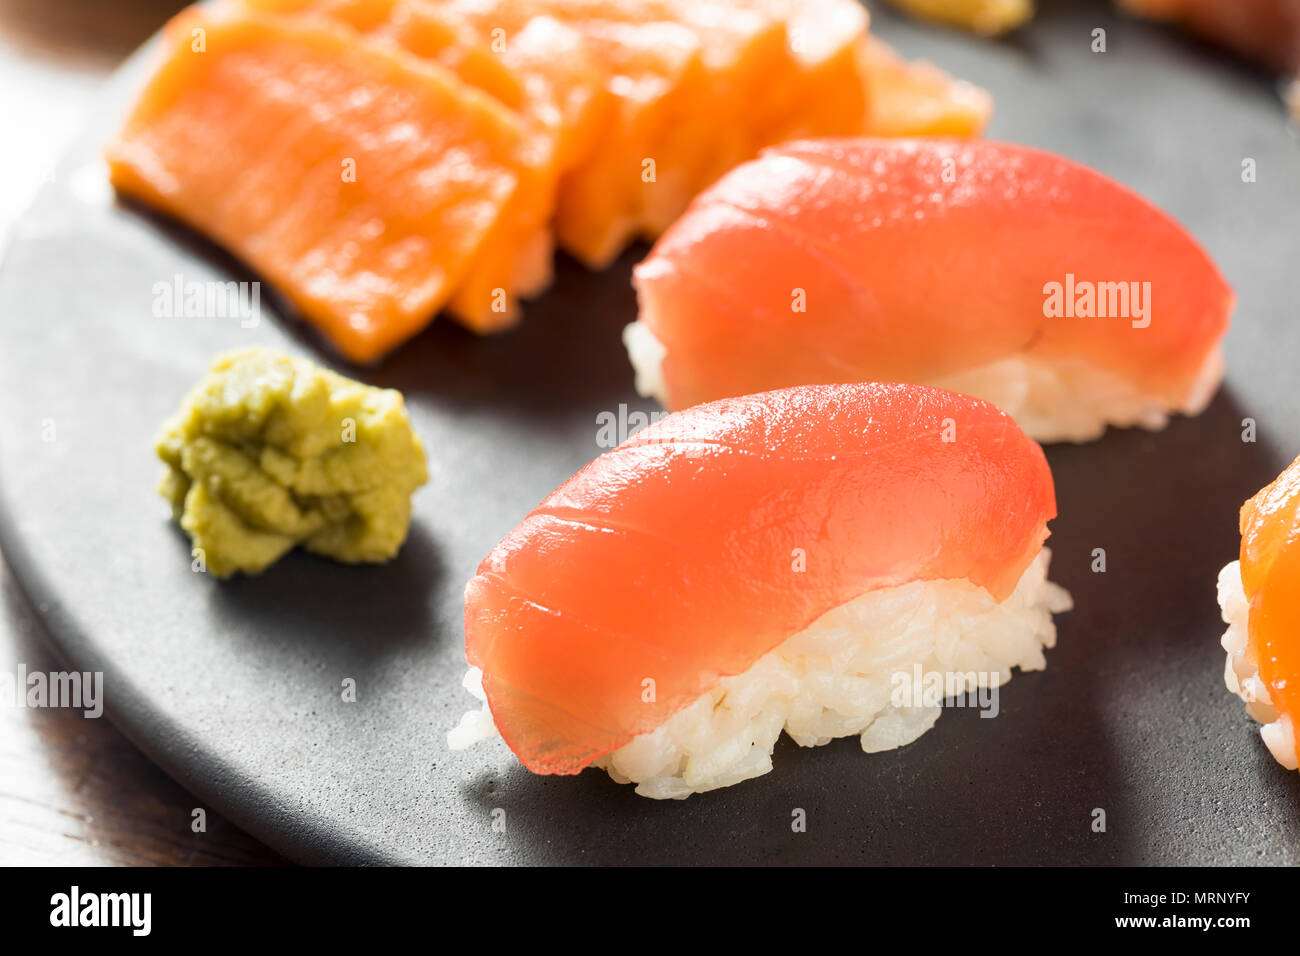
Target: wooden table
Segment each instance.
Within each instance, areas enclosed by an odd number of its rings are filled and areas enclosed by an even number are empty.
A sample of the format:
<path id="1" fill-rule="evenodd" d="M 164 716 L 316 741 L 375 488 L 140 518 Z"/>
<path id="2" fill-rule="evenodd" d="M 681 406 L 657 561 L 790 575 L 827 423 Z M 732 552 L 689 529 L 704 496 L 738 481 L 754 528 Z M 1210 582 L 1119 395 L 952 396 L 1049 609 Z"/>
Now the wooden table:
<path id="1" fill-rule="evenodd" d="M 284 863 L 275 853 L 209 811 L 205 833 L 191 832 L 192 811 L 202 805 L 143 756 L 105 719 L 87 719 L 78 711 L 0 706 L 0 865 L 200 865 Z M 0 154 L 0 230 L 18 214 L 56 159 L 62 144 L 74 133 L 105 77 L 182 4 L 167 0 L 0 0 L 0 119 L 7 142 Z M 63 669 L 41 633 L 41 626 L 0 557 L 0 672 L 48 672 Z"/>

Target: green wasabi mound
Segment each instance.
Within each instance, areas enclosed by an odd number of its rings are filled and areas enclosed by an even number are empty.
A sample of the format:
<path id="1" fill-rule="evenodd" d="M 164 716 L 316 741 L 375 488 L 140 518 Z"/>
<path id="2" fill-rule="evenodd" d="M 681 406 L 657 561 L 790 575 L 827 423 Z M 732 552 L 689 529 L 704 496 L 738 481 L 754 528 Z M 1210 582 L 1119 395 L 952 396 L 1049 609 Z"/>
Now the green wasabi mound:
<path id="1" fill-rule="evenodd" d="M 261 572 L 295 546 L 348 563 L 383 562 L 395 556 L 409 532 L 412 492 L 427 481 L 426 459 L 398 391 L 367 386 L 306 361 L 257 347 L 221 355 L 162 428 L 155 450 L 168 469 L 159 486 L 208 573 L 218 577 Z"/>

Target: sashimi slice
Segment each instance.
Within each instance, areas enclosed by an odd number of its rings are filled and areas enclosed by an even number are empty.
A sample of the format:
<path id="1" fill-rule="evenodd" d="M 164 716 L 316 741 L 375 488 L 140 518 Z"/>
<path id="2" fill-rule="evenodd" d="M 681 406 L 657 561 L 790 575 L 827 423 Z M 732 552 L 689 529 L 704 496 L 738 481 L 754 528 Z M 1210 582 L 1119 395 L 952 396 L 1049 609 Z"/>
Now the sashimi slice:
<path id="1" fill-rule="evenodd" d="M 633 24 L 600 21 L 583 24 L 583 35 L 610 75 L 608 88 L 614 99 L 609 127 L 589 156 L 562 177 L 557 203 L 556 234 L 563 247 L 591 269 L 604 269 L 642 230 L 642 206 L 647 185 L 657 179 L 656 147 L 678 117 L 688 110 L 692 95 L 704 87 L 707 77 L 699 41 L 691 30 L 672 22 Z"/>
<path id="2" fill-rule="evenodd" d="M 520 124 L 528 130 L 527 144 L 519 150 L 518 184 L 447 303 L 452 315 L 477 332 L 492 332 L 516 323 L 521 314 L 519 299 L 535 297 L 551 283 L 553 250 L 550 221 L 553 214 L 561 131 L 553 102 L 532 100 L 542 93 L 485 46 L 480 46 L 472 31 L 435 5 L 403 0 L 227 0 L 266 12 L 319 18 L 344 24 L 371 39 L 390 42 L 418 57 L 434 61 L 514 110 Z"/>
<path id="3" fill-rule="evenodd" d="M 772 82 L 757 114 L 750 158 L 761 148 L 796 138 L 860 134 L 870 92 L 858 61 L 857 48 L 867 35 L 869 19 L 863 6 L 855 0 L 751 0 L 758 8 L 785 23 L 787 32 L 787 55 L 792 65 L 784 82 Z"/>
<path id="4" fill-rule="evenodd" d="M 482 686 L 497 730 L 527 768 L 538 773 L 575 773 L 663 723 L 729 674 L 736 675 L 829 610 L 869 592 L 919 581 L 960 581 L 984 590 L 998 602 L 1007 598 L 1040 550 L 1055 510 L 1053 483 L 1041 450 L 1003 412 L 970 397 L 917 386 L 869 384 L 796 388 L 712 403 L 666 417 L 595 460 L 544 500 L 487 556 L 466 588 L 465 628 L 468 662 L 482 670 Z"/>
<path id="5" fill-rule="evenodd" d="M 797 69 L 789 58 L 786 22 L 732 0 L 665 0 L 661 13 L 694 32 L 701 45 L 703 71 L 699 86 L 678 99 L 682 111 L 672 118 L 650 146 L 649 155 L 655 162 L 654 178 L 648 182 L 643 179 L 638 190 L 637 231 L 640 236 L 654 238 L 676 219 L 699 191 L 737 163 L 753 157 L 757 150 L 752 129 L 755 118 L 763 115 L 763 101 L 771 90 L 786 87 Z"/>
<path id="6" fill-rule="evenodd" d="M 506 41 L 503 52 L 496 55 L 518 75 L 525 86 L 528 108 L 540 124 L 555 131 L 557 139 L 556 164 L 561 171 L 572 168 L 597 149 L 613 106 L 613 97 L 607 87 L 607 77 L 580 33 L 571 26 L 549 16 L 535 16 Z"/>
<path id="7" fill-rule="evenodd" d="M 390 39 L 417 56 L 433 60 L 555 135 L 557 163 L 563 168 L 571 165 L 591 148 L 606 102 L 605 79 L 576 30 L 547 15 L 524 17 L 518 13 L 498 18 L 473 5 L 462 7 L 452 0 L 223 0 L 271 13 L 327 17 L 368 35 Z M 501 23 L 510 23 L 510 33 Z"/>
<path id="8" fill-rule="evenodd" d="M 488 10 L 477 6 L 439 0 L 399 0 L 397 11 L 406 11 L 395 34 L 412 51 L 423 56 L 430 43 L 422 30 L 417 34 L 410 25 L 431 20 L 455 31 L 456 45 L 468 63 L 477 65 L 481 59 L 492 59 L 498 69 L 507 70 L 521 90 L 517 100 L 508 100 L 535 129 L 533 152 L 538 160 L 526 193 L 533 197 L 513 219 L 515 224 L 497 251 L 503 270 L 508 262 L 514 291 L 526 298 L 539 293 L 552 280 L 553 220 L 562 192 L 559 177 L 597 155 L 616 109 L 607 64 L 586 36 L 569 24 L 545 14 L 545 3 L 528 5 Z M 481 330 L 503 323 L 494 313 L 482 314 L 483 301 L 498 301 L 490 272 L 488 281 L 473 284 L 452 303 L 454 309 L 479 318 L 468 324 Z M 474 71 L 458 70 L 463 78 L 493 93 L 495 86 L 479 83 L 476 74 L 489 72 L 485 67 Z M 507 318 L 512 321 L 517 315 L 512 301 Z M 444 62 L 451 59 L 444 50 L 437 55 Z"/>
<path id="9" fill-rule="evenodd" d="M 854 0 L 666 0 L 669 15 L 694 31 L 701 41 L 707 83 L 685 100 L 688 111 L 656 145 L 657 179 L 643 188 L 639 234 L 653 240 L 682 214 L 692 197 L 736 164 L 752 158 L 764 147 L 798 137 L 861 133 L 867 93 L 854 48 L 866 35 L 868 19 L 864 7 Z"/>
<path id="10" fill-rule="evenodd" d="M 1198 412 L 1213 394 L 1221 373 L 1219 342 L 1226 329 L 1234 295 L 1204 250 L 1173 219 L 1127 189 L 1068 159 L 1014 144 L 944 139 L 851 139 L 787 143 L 738 168 L 699 197 L 634 272 L 642 312 L 629 337 L 642 388 L 675 409 L 725 396 L 806 383 L 841 381 L 901 381 L 946 385 L 996 400 L 1037 438 L 1094 438 L 1107 423 L 1161 425 L 1168 411 Z M 1086 317 L 1087 287 L 1092 286 L 1092 317 Z"/>
<path id="11" fill-rule="evenodd" d="M 497 57 L 482 47 L 451 18 L 440 15 L 438 2 L 422 4 L 409 0 L 220 0 L 224 5 L 243 6 L 269 14 L 321 17 L 345 24 L 363 34 L 391 39 L 418 56 L 434 60 L 459 76 L 462 80 L 491 94 L 505 105 L 518 110 L 524 108 L 525 92 L 523 81 Z"/>
<path id="12" fill-rule="evenodd" d="M 700 41 L 692 30 L 675 21 L 661 0 L 447 0 L 444 9 L 481 38 L 491 38 L 508 56 L 516 40 L 524 37 L 542 17 L 564 25 L 580 37 L 584 63 L 601 75 L 602 93 L 591 116 L 597 123 L 587 150 L 565 149 L 565 171 L 560 180 L 555 231 L 564 248 L 593 268 L 606 266 L 637 233 L 647 160 L 653 160 L 655 143 L 684 111 L 705 80 Z M 524 55 L 554 88 L 574 90 L 572 63 L 561 60 L 562 48 L 549 58 L 535 42 Z"/>
<path id="13" fill-rule="evenodd" d="M 883 41 L 873 36 L 866 36 L 858 47 L 859 61 L 869 95 L 867 118 L 862 133 L 879 137 L 900 137 L 930 135 L 975 136 L 980 134 L 991 116 L 993 105 L 991 96 L 979 86 L 952 77 L 936 66 L 924 61 L 907 62 Z"/>
<path id="14" fill-rule="evenodd" d="M 328 23 L 232 9 L 193 9 L 173 20 L 162 36 L 162 58 L 119 135 L 107 150 L 112 180 L 119 191 L 165 211 L 225 246 L 269 280 L 352 361 L 371 362 L 424 327 L 460 286 L 519 188 L 528 135 L 516 116 L 494 99 L 462 83 L 446 69 Z"/>
<path id="15" fill-rule="evenodd" d="M 1293 770 L 1300 766 L 1295 730 L 1300 714 L 1300 544 L 1300 458 L 1292 462 L 1276 479 L 1243 505 L 1240 512 L 1241 542 L 1239 560 L 1224 568 L 1219 580 L 1219 599 L 1229 628 L 1221 641 L 1228 654 L 1225 678 L 1230 689 L 1246 701 L 1248 712 L 1264 725 L 1260 733 L 1278 762 Z"/>

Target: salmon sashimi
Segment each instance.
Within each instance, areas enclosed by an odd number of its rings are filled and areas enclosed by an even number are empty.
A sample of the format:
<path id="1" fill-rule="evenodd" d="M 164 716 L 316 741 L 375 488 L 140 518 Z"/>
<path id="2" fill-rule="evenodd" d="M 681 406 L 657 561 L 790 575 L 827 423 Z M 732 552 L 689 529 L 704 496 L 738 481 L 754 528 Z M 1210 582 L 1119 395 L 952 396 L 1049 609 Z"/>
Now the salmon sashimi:
<path id="1" fill-rule="evenodd" d="M 866 9 L 853 0 L 666 0 L 666 14 L 694 31 L 701 42 L 706 84 L 683 100 L 688 109 L 654 144 L 655 178 L 640 189 L 639 237 L 653 239 L 672 224 L 696 194 L 736 164 L 754 157 L 760 149 L 795 137 L 861 133 L 867 92 L 853 48 L 867 33 Z"/>
<path id="2" fill-rule="evenodd" d="M 653 0 L 448 0 L 447 8 L 481 38 L 495 39 L 505 51 L 540 17 L 550 17 L 579 34 L 587 58 L 599 71 L 608 100 L 600 117 L 601 130 L 584 156 L 575 153 L 559 182 L 554 226 L 557 238 L 565 249 L 593 268 L 603 268 L 637 235 L 646 159 L 653 159 L 656 142 L 688 108 L 692 94 L 703 87 L 706 76 L 701 42 L 694 31 L 675 20 L 665 3 Z M 549 79 L 569 66 L 543 53 L 532 60 Z M 568 82 L 562 77 L 552 82 L 562 85 Z"/>
<path id="3" fill-rule="evenodd" d="M 610 63 L 609 89 L 616 103 L 606 135 L 600 139 L 597 149 L 562 177 L 557 201 L 556 236 L 563 248 L 592 269 L 603 269 L 642 231 L 641 210 L 645 186 L 657 178 L 655 151 L 659 141 L 688 107 L 690 93 L 705 86 L 706 76 L 700 43 L 691 30 L 674 23 L 628 24 L 607 22 L 585 24 L 584 34 Z"/>
<path id="4" fill-rule="evenodd" d="M 576 31 L 548 16 L 538 16 L 519 21 L 519 30 L 507 39 L 502 28 L 490 29 L 463 14 L 451 0 L 225 0 L 272 13 L 323 17 L 341 22 L 369 36 L 389 39 L 415 55 L 433 60 L 543 128 L 551 130 L 556 138 L 557 163 L 566 168 L 591 148 L 601 112 L 605 80 Z"/>
<path id="5" fill-rule="evenodd" d="M 763 97 L 794 71 L 788 57 L 788 33 L 784 22 L 731 0 L 670 0 L 663 5 L 663 15 L 691 30 L 699 40 L 703 69 L 694 88 L 678 101 L 681 107 L 647 147 L 647 156 L 655 163 L 652 176 L 642 175 L 638 165 L 636 231 L 642 237 L 657 236 L 683 211 L 695 194 L 732 166 L 756 154 L 752 120 L 763 111 Z"/>
<path id="6" fill-rule="evenodd" d="M 1270 484 L 1243 505 L 1240 512 L 1241 545 L 1239 559 L 1222 569 L 1217 590 L 1224 620 L 1230 625 L 1221 642 L 1228 654 L 1224 682 L 1245 701 L 1248 713 L 1262 724 L 1261 737 L 1280 764 L 1294 771 L 1300 765 L 1295 730 L 1300 711 L 1300 543 L 1300 459 L 1295 460 Z"/>
<path id="7" fill-rule="evenodd" d="M 107 154 L 112 182 L 120 192 L 171 214 L 228 248 L 266 278 L 351 361 L 371 362 L 421 329 L 463 284 L 525 179 L 531 138 L 514 113 L 437 65 L 368 41 L 333 24 L 245 11 L 195 8 L 172 21 L 162 38 L 162 59 Z"/>
<path id="8" fill-rule="evenodd" d="M 786 23 L 788 66 L 782 70 L 788 78 L 779 83 L 771 82 L 762 103 L 763 111 L 755 117 L 756 133 L 752 140 L 753 150 L 745 159 L 753 158 L 760 148 L 797 138 L 863 133 L 863 119 L 870 94 L 855 51 L 866 36 L 869 23 L 865 8 L 855 0 L 749 0 L 768 14 Z"/>
<path id="9" fill-rule="evenodd" d="M 934 135 L 957 136 L 977 136 L 982 132 L 992 113 L 992 98 L 985 90 L 968 82 L 954 78 L 932 64 L 922 61 L 909 62 L 903 59 L 884 42 L 873 36 L 866 36 L 858 46 L 859 64 L 870 96 L 867 119 L 862 132 L 873 137 L 899 137 Z"/>
<path id="10" fill-rule="evenodd" d="M 648 795 L 680 797 L 770 770 L 771 748 L 783 727 L 804 746 L 858 733 L 868 751 L 900 746 L 932 725 L 944 698 L 891 698 L 890 685 L 915 668 L 970 672 L 969 687 L 1007 680 L 1013 667 L 1041 668 L 1055 634 L 1050 613 L 1068 607 L 1068 596 L 1045 581 L 1047 522 L 1055 516 L 1054 486 L 1042 452 L 1004 413 L 978 399 L 921 386 L 863 384 L 797 388 L 720 401 L 667 416 L 598 458 L 549 496 L 485 558 L 466 590 L 465 625 L 470 688 L 485 695 L 485 709 L 466 718 L 449 739 L 456 748 L 497 732 L 529 771 L 570 775 L 596 763 Z"/>
<path id="11" fill-rule="evenodd" d="M 497 56 L 519 76 L 525 88 L 527 107 L 534 119 L 544 127 L 553 130 L 557 139 L 556 159 L 559 170 L 568 170 L 578 165 L 597 149 L 614 104 L 613 97 L 607 86 L 604 70 L 578 31 L 553 17 L 543 15 L 530 19 Z"/>
<path id="12" fill-rule="evenodd" d="M 527 142 L 519 151 L 518 186 L 498 216 L 448 302 L 449 311 L 466 326 L 478 332 L 492 332 L 514 324 L 521 315 L 519 299 L 535 297 L 551 283 L 554 245 L 550 228 L 561 147 L 558 120 L 545 111 L 556 107 L 549 99 L 539 103 L 531 98 L 540 92 L 488 48 L 478 44 L 471 30 L 434 4 L 415 3 L 410 0 L 232 0 L 236 4 L 271 13 L 314 17 L 340 23 L 365 34 L 368 40 L 385 40 L 419 57 L 433 61 L 455 73 L 462 81 L 489 94 L 514 111 L 516 121 L 528 131 Z"/>
<path id="13" fill-rule="evenodd" d="M 1124 187 L 1066 158 L 1012 144 L 950 139 L 851 139 L 797 142 L 777 147 L 733 171 L 700 196 L 635 270 L 641 317 L 625 336 L 642 391 L 674 409 L 721 397 L 801 384 L 842 381 L 901 381 L 936 385 L 984 397 L 1008 410 L 1032 436 L 1045 440 L 1093 439 L 1109 424 L 1161 427 L 1171 412 L 1199 413 L 1222 378 L 1221 343 L 1233 302 L 1232 292 L 1207 254 L 1172 218 Z"/>
<path id="14" fill-rule="evenodd" d="M 407 0 L 222 0 L 227 5 L 241 5 L 270 14 L 321 17 L 339 22 L 370 36 L 388 38 L 419 56 L 435 60 L 466 82 L 491 94 L 505 105 L 517 110 L 524 109 L 526 92 L 522 79 L 488 50 L 478 45 L 474 38 L 451 17 L 441 15 L 441 5 L 435 2 L 423 5 Z"/>

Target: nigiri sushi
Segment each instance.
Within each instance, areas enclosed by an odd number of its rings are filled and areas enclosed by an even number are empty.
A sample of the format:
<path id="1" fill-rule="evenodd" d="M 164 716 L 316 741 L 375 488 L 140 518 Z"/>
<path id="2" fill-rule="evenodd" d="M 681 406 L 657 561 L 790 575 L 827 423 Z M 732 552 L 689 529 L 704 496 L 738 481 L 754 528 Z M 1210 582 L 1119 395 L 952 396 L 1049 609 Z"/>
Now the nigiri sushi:
<path id="1" fill-rule="evenodd" d="M 1261 723 L 1261 738 L 1277 761 L 1292 771 L 1300 766 L 1294 725 L 1300 714 L 1300 549 L 1295 532 L 1300 515 L 1300 458 L 1292 462 L 1276 479 L 1243 505 L 1240 514 L 1241 545 L 1239 559 L 1222 568 L 1218 582 L 1218 597 L 1224 621 L 1230 625 L 1220 641 L 1227 654 L 1224 678 L 1228 688 L 1245 702 L 1248 714 Z"/>
<path id="2" fill-rule="evenodd" d="M 1205 251 L 1174 220 L 1134 193 L 1079 163 L 1029 147 L 988 141 L 866 138 L 795 142 L 776 147 L 737 168 L 699 196 L 634 271 L 641 314 L 624 335 L 640 389 L 673 410 L 721 397 L 801 384 L 856 381 L 902 381 L 940 386 L 982 397 L 1004 408 L 1035 439 L 1083 441 L 1098 436 L 1107 425 L 1162 427 L 1172 411 L 1195 415 L 1205 407 L 1222 377 L 1221 343 L 1234 295 Z"/>
<path id="3" fill-rule="evenodd" d="M 943 701 L 904 690 L 913 675 L 942 675 L 944 687 L 996 687 L 1010 678 L 1012 668 L 1041 669 L 1056 636 L 1052 614 L 1070 608 L 1069 595 L 1048 580 L 1047 523 L 1055 516 L 1054 484 L 1042 452 L 1005 413 L 975 398 L 921 386 L 892 383 L 802 387 L 719 401 L 667 416 L 602 455 L 551 494 L 484 559 L 465 591 L 467 687 L 485 702 L 447 736 L 455 750 L 499 734 L 527 769 L 538 774 L 574 774 L 594 765 L 651 798 L 682 798 L 767 773 L 782 729 L 804 747 L 855 734 L 868 753 L 903 746 L 931 728 Z"/>

